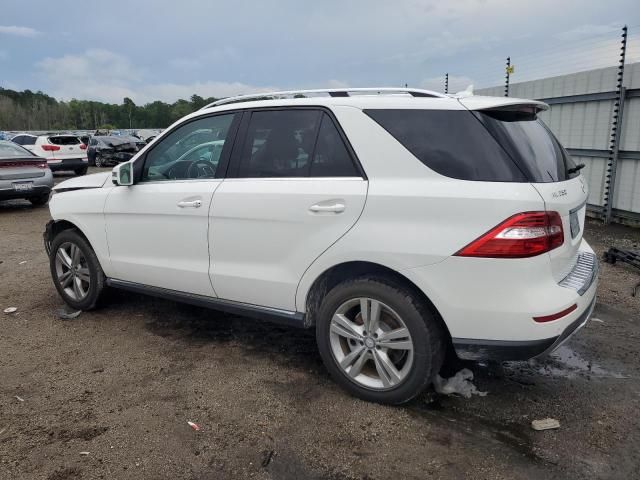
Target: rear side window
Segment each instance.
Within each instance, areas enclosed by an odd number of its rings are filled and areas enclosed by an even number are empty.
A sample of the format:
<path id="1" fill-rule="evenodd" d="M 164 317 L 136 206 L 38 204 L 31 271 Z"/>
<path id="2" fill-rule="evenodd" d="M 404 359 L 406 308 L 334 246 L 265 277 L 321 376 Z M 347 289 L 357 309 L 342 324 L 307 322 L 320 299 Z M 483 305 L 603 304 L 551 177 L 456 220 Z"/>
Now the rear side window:
<path id="1" fill-rule="evenodd" d="M 528 180 L 515 163 L 481 123 L 471 112 L 464 110 L 456 111 L 438 110 L 394 109 L 377 110 L 365 110 L 365 113 L 379 124 L 425 165 L 440 174 L 453 178 L 465 180 L 505 182 L 524 182 Z"/>
<path id="2" fill-rule="evenodd" d="M 564 181 L 579 175 L 579 171 L 571 171 L 575 166 L 573 160 L 544 123 L 536 117 L 535 113 L 530 113 L 514 111 L 487 110 L 474 113 L 533 182 L 540 183 Z"/>
<path id="3" fill-rule="evenodd" d="M 292 110 L 279 110 L 257 111 L 252 113 L 241 155 L 238 176 L 244 178 L 295 177 L 330 177 L 361 176 L 356 167 L 338 130 L 330 116 L 318 110 Z"/>
<path id="4" fill-rule="evenodd" d="M 55 145 L 77 145 L 81 143 L 78 137 L 72 136 L 52 136 L 48 138 L 49 142 Z"/>
<path id="5" fill-rule="evenodd" d="M 35 145 L 36 139 L 36 137 L 30 136 L 24 136 L 23 138 L 22 136 L 22 140 L 21 144 L 24 145 Z"/>
<path id="6" fill-rule="evenodd" d="M 291 177 L 306 177 L 308 172 L 318 127 L 321 117 L 321 112 L 313 110 L 258 111 L 252 113 L 241 157 L 238 175 L 245 178 Z"/>

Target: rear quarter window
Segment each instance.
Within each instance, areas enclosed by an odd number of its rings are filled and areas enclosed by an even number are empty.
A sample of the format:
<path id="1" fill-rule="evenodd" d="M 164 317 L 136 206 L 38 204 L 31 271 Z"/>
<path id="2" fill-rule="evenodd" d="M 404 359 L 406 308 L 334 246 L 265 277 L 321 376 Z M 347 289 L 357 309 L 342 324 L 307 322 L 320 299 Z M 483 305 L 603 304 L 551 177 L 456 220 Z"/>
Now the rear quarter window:
<path id="1" fill-rule="evenodd" d="M 511 158 L 473 114 L 467 111 L 400 109 L 369 109 L 364 112 L 380 125 L 417 158 L 420 162 L 440 174 L 449 177 L 463 180 L 505 182 L 527 182 L 526 177 Z"/>

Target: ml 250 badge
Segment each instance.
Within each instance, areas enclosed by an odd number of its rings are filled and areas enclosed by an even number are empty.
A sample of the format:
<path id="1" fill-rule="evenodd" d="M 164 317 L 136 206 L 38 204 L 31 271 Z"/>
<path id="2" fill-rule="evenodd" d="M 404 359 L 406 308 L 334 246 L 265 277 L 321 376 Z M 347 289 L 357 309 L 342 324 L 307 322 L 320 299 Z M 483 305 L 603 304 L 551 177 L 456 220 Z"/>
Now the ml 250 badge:
<path id="1" fill-rule="evenodd" d="M 566 189 L 563 189 L 556 192 L 553 192 L 552 195 L 553 198 L 557 198 L 562 197 L 567 195 L 567 193 Z"/>

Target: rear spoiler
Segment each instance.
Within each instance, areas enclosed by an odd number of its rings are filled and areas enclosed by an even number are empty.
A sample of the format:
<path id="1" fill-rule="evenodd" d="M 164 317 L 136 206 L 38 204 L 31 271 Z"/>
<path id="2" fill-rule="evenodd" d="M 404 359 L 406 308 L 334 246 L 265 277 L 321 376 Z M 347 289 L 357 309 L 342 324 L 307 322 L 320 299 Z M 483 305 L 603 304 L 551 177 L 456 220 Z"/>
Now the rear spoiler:
<path id="1" fill-rule="evenodd" d="M 477 111 L 481 111 L 496 110 L 508 112 L 518 112 L 535 114 L 549 109 L 549 107 L 546 103 L 534 100 L 522 99 L 518 98 L 502 97 L 469 96 L 457 99 L 463 106 L 470 110 Z"/>

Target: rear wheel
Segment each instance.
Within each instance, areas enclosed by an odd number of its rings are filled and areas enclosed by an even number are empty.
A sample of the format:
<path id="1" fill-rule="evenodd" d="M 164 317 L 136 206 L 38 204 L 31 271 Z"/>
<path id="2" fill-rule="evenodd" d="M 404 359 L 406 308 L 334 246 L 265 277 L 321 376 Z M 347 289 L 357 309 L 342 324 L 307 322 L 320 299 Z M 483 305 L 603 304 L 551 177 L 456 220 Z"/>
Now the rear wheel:
<path id="1" fill-rule="evenodd" d="M 441 367 L 445 350 L 444 336 L 441 328 L 434 316 L 413 291 L 386 277 L 364 277 L 343 282 L 332 289 L 326 297 L 321 306 L 316 327 L 316 333 L 319 350 L 325 365 L 336 382 L 352 394 L 365 400 L 383 403 L 398 404 L 407 402 L 424 390 Z"/>
<path id="2" fill-rule="evenodd" d="M 55 286 L 64 301 L 73 308 L 79 310 L 90 310 L 95 306 L 103 290 L 105 277 L 94 251 L 85 239 L 75 230 L 65 230 L 56 236 L 52 241 L 50 259 L 50 269 Z"/>
<path id="3" fill-rule="evenodd" d="M 49 193 L 35 197 L 31 197 L 27 199 L 30 201 L 33 206 L 42 206 L 46 205 L 49 200 Z"/>
<path id="4" fill-rule="evenodd" d="M 87 165 L 74 170 L 75 174 L 79 176 L 82 176 L 86 174 L 88 169 Z"/>

